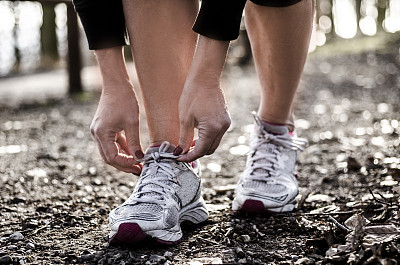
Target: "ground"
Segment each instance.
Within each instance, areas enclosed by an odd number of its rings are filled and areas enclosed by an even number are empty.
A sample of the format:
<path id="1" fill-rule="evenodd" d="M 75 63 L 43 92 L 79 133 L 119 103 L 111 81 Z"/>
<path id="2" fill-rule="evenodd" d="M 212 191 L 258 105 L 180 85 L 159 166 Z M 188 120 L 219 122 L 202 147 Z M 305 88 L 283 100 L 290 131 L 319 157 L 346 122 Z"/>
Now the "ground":
<path id="1" fill-rule="evenodd" d="M 297 135 L 309 139 L 309 147 L 298 156 L 298 174 L 300 187 L 299 206 L 295 212 L 286 214 L 250 216 L 234 213 L 230 208 L 236 183 L 244 166 L 253 121 L 250 112 L 257 109 L 259 84 L 252 66 L 242 67 L 227 66 L 223 82 L 233 123 L 215 155 L 201 159 L 203 167 L 203 193 L 210 211 L 210 220 L 199 226 L 185 226 L 183 240 L 179 245 L 170 247 L 153 246 L 150 242 L 130 247 L 110 247 L 107 243 L 109 211 L 124 201 L 130 194 L 137 180 L 136 176 L 119 172 L 103 163 L 89 132 L 89 126 L 96 107 L 98 95 L 92 93 L 89 97 L 51 101 L 46 104 L 23 105 L 18 108 L 3 108 L 0 117 L 0 264 L 216 264 L 397 264 L 400 260 L 400 218 L 399 214 L 400 146 L 400 67 L 399 42 L 394 42 L 383 49 L 333 55 L 329 52 L 310 54 L 296 101 Z M 144 146 L 149 140 L 143 137 Z M 142 130 L 145 136 L 146 126 Z"/>

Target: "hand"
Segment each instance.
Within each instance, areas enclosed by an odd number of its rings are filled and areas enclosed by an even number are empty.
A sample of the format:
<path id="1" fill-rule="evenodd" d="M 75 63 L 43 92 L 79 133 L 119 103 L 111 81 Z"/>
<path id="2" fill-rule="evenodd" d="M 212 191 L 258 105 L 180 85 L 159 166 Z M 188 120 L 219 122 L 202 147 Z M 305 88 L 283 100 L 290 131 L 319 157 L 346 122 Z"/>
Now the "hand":
<path id="1" fill-rule="evenodd" d="M 180 134 L 179 145 L 173 154 L 184 153 L 184 155 L 178 159 L 178 161 L 189 162 L 193 161 L 203 156 L 212 154 L 217 148 L 224 134 L 230 126 L 231 122 L 227 109 L 223 93 L 218 82 L 207 82 L 204 80 L 201 82 L 186 82 L 183 92 L 181 96 L 179 105 L 180 127 Z M 192 143 L 194 135 L 194 128 L 198 128 L 198 138 L 192 151 L 188 152 Z"/>
<path id="2" fill-rule="evenodd" d="M 133 85 L 129 82 L 124 82 L 124 84 L 112 85 L 108 84 L 103 90 L 96 112 L 90 127 L 91 132 L 95 139 L 100 153 L 104 161 L 108 164 L 122 171 L 138 175 L 141 173 L 142 165 L 134 159 L 143 158 L 143 152 L 140 144 L 139 133 L 139 108 L 136 96 L 133 89 Z"/>
<path id="3" fill-rule="evenodd" d="M 212 154 L 218 146 L 224 134 L 229 127 L 231 122 L 227 110 L 223 93 L 220 87 L 220 79 L 226 56 L 229 45 L 229 41 L 221 41 L 212 39 L 204 36 L 200 36 L 194 57 L 179 103 L 180 131 L 180 137 L 178 146 L 173 153 L 176 155 L 183 153 L 184 155 L 177 160 L 187 162 L 193 161 L 202 156 Z M 197 139 L 193 150 L 188 152 L 192 144 L 194 133 L 194 128 L 198 129 L 199 140 Z"/>

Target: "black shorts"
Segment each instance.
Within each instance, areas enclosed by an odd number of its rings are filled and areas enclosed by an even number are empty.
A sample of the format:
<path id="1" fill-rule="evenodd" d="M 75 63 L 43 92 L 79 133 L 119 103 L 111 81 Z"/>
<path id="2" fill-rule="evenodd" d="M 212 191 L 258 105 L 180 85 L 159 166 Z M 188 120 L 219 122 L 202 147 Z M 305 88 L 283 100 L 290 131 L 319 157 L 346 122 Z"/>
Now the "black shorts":
<path id="1" fill-rule="evenodd" d="M 237 38 L 239 34 L 239 28 L 241 21 L 243 10 L 247 0 L 202 0 L 202 5 L 196 21 L 193 27 L 193 31 L 210 38 L 225 41 L 233 40 Z M 302 1 L 303 0 L 249 0 L 252 2 L 261 6 L 276 7 L 287 7 L 293 5 Z"/>
<path id="2" fill-rule="evenodd" d="M 296 4 L 297 3 L 301 1 L 302 0 L 249 0 L 252 2 L 256 4 L 261 6 L 278 7 L 285 7 Z"/>

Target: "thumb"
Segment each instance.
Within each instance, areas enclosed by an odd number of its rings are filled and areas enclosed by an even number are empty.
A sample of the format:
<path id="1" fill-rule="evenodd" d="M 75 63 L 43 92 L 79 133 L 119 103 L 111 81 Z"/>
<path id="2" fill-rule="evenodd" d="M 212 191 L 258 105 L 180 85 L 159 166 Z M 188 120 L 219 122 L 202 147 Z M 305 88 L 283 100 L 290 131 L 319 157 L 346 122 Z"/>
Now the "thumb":
<path id="1" fill-rule="evenodd" d="M 144 156 L 140 142 L 139 131 L 139 129 L 137 128 L 132 128 L 125 130 L 125 132 L 126 140 L 130 154 L 134 156 L 137 159 L 142 159 Z"/>
<path id="2" fill-rule="evenodd" d="M 188 152 L 192 144 L 192 143 L 194 136 L 194 129 L 193 127 L 181 124 L 180 129 L 180 135 L 179 142 L 177 147 L 174 151 L 174 155 L 180 155 L 180 154 Z"/>

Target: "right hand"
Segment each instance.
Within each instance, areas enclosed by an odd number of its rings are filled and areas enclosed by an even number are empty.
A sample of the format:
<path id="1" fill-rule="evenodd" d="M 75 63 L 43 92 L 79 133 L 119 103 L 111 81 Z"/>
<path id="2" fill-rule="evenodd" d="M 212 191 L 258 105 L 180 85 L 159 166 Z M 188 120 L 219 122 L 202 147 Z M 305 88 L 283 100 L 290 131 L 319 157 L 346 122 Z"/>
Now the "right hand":
<path id="1" fill-rule="evenodd" d="M 139 131 L 139 107 L 135 92 L 134 92 L 132 83 L 128 82 L 121 86 L 121 84 L 115 85 L 116 87 L 104 89 L 99 102 L 96 113 L 90 126 L 91 133 L 95 139 L 100 153 L 105 162 L 119 170 L 137 175 L 141 174 L 142 165 L 136 160 L 143 158 L 143 152 L 140 144 Z"/>
<path id="2" fill-rule="evenodd" d="M 199 79 L 202 81 L 197 81 L 187 80 L 181 96 L 179 105 L 180 127 L 180 137 L 178 146 L 184 155 L 178 159 L 178 161 L 187 162 L 193 161 L 205 155 L 209 155 L 214 153 L 220 143 L 223 136 L 230 126 L 231 120 L 226 105 L 223 93 L 220 87 L 219 80 L 216 82 L 210 82 L 205 79 Z M 188 153 L 193 141 L 195 127 L 197 128 L 199 137 L 196 141 L 193 150 Z M 178 154 L 177 149 L 175 153 Z"/>

